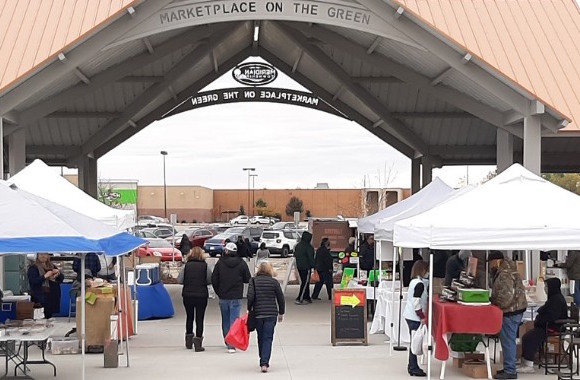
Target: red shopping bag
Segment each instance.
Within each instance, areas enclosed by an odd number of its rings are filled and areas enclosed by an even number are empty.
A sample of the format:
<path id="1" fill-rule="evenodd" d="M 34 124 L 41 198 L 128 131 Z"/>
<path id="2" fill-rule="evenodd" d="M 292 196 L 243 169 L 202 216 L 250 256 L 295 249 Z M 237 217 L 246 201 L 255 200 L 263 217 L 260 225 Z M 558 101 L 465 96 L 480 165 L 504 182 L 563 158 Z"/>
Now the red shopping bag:
<path id="1" fill-rule="evenodd" d="M 227 344 L 243 351 L 247 350 L 249 346 L 249 332 L 247 326 L 248 313 L 240 318 L 236 319 L 229 331 L 225 339 Z"/>

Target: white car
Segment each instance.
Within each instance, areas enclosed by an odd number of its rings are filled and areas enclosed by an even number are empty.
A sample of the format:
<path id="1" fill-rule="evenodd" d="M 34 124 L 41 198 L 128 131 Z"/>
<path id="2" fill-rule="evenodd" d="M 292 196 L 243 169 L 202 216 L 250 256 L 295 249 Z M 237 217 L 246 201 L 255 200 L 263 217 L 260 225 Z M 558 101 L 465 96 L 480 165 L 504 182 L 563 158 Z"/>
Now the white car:
<path id="1" fill-rule="evenodd" d="M 287 257 L 294 252 L 295 245 L 299 242 L 300 236 L 296 231 L 282 230 L 276 230 L 272 231 L 268 230 L 263 232 L 260 239 L 259 244 L 265 243 L 267 249 L 273 254 L 279 254 L 283 257 Z"/>
<path id="2" fill-rule="evenodd" d="M 251 218 L 250 219 L 250 223 L 253 224 L 259 224 L 268 225 L 272 224 L 271 220 L 269 217 L 261 216 L 255 216 Z"/>
<path id="3" fill-rule="evenodd" d="M 249 217 L 245 215 L 241 215 L 237 217 L 231 220 L 230 219 L 230 224 L 233 225 L 245 225 L 249 223 Z"/>

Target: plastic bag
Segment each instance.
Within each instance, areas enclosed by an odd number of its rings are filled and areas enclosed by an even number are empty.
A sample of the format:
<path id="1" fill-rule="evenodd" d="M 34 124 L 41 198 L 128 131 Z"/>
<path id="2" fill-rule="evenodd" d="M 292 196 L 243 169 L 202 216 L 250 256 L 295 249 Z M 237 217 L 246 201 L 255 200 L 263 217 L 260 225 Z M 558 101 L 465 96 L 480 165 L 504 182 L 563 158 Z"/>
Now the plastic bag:
<path id="1" fill-rule="evenodd" d="M 320 276 L 317 270 L 313 270 L 312 272 L 311 279 L 312 282 L 316 283 L 320 282 Z"/>
<path id="2" fill-rule="evenodd" d="M 228 345 L 232 346 L 237 349 L 244 351 L 248 350 L 249 344 L 249 333 L 247 325 L 248 313 L 243 316 L 235 320 L 226 336 L 225 340 Z"/>
<path id="3" fill-rule="evenodd" d="M 423 348 L 427 346 L 427 340 L 428 330 L 425 324 L 421 324 L 421 326 L 415 332 L 412 338 L 411 345 L 411 352 L 415 355 L 419 356 L 424 354 L 425 349 Z"/>

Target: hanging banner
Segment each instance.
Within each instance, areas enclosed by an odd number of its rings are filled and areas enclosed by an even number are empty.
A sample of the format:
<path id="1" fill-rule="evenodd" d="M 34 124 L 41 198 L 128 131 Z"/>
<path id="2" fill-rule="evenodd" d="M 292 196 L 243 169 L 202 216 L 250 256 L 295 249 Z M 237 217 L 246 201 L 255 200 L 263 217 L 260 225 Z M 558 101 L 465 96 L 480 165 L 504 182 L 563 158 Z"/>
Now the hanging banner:
<path id="1" fill-rule="evenodd" d="M 305 107 L 315 109 L 348 119 L 347 117 L 331 106 L 313 94 L 305 92 L 280 88 L 261 87 L 257 88 L 229 88 L 217 90 L 201 92 L 189 98 L 162 117 L 164 118 L 194 109 L 208 106 L 241 102 L 263 102 L 287 104 Z"/>

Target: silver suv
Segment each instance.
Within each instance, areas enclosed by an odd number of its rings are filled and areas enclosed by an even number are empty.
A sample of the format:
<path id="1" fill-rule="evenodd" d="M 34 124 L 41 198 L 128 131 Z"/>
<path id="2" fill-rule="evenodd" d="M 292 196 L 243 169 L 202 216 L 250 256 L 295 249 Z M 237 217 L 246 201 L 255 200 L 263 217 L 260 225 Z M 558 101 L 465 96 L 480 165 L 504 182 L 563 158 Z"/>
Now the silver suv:
<path id="1" fill-rule="evenodd" d="M 260 239 L 259 243 L 265 243 L 266 247 L 270 252 L 272 254 L 279 254 L 283 257 L 287 257 L 294 252 L 294 249 L 300 238 L 300 236 L 297 231 L 283 230 L 276 230 L 272 231 L 268 230 L 263 232 Z"/>

